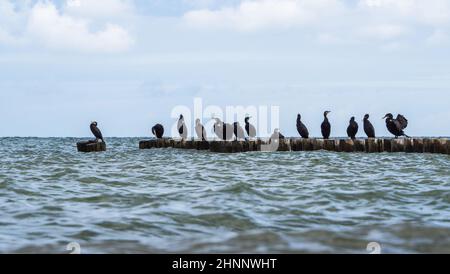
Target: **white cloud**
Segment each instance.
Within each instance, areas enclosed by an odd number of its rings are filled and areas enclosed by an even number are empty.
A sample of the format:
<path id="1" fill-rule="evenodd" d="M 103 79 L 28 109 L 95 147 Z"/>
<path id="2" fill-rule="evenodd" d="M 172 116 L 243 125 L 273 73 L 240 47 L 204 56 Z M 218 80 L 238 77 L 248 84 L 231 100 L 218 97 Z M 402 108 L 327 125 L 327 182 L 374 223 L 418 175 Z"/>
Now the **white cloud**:
<path id="1" fill-rule="evenodd" d="M 48 47 L 56 49 L 66 49 L 88 51 L 113 52 L 123 51 L 128 49 L 132 45 L 133 41 L 125 29 L 119 26 L 111 24 L 107 24 L 102 30 L 95 32 L 90 31 L 89 26 L 89 21 L 61 14 L 53 4 L 47 3 L 38 3 L 31 9 L 28 25 L 28 32 L 30 36 L 37 41 Z"/>
<path id="2" fill-rule="evenodd" d="M 132 1 L 128 0 L 67 0 L 64 6 L 64 13 L 75 16 L 79 17 L 98 18 L 110 18 L 119 16 L 123 16 L 131 13 L 134 11 L 134 7 Z"/>
<path id="3" fill-rule="evenodd" d="M 96 7 L 102 12 L 96 15 L 106 16 L 110 14 L 112 20 L 115 18 L 111 15 L 128 11 L 125 1 L 117 0 L 98 0 L 94 1 L 80 0 L 71 0 L 66 6 L 90 3 L 90 4 L 82 7 L 86 17 L 80 15 L 70 14 L 64 10 L 58 10 L 56 6 L 50 2 L 46 1 L 39 1 L 33 4 L 30 2 L 26 5 L 16 6 L 11 1 L 5 0 L 1 0 L 0 5 L 0 43 L 13 46 L 22 45 L 42 46 L 53 49 L 90 52 L 118 52 L 127 50 L 133 45 L 134 40 L 125 28 L 117 24 L 102 20 L 96 22 L 95 18 L 88 18 L 88 16 L 94 16 Z M 101 6 L 92 3 L 97 1 L 103 5 L 112 4 L 102 10 Z"/>
<path id="4" fill-rule="evenodd" d="M 247 0 L 242 2 L 236 7 L 225 7 L 218 10 L 211 10 L 205 9 L 189 11 L 184 16 L 184 20 L 188 25 L 196 27 L 214 27 L 235 29 L 243 31 L 251 31 L 269 27 L 277 27 L 286 28 L 294 26 L 304 25 L 315 22 L 319 22 L 322 19 L 330 16 L 339 14 L 342 8 L 340 1 L 336 0 Z"/>
<path id="5" fill-rule="evenodd" d="M 417 23 L 431 25 L 439 25 L 448 24 L 450 21 L 450 1 L 446 0 L 360 0 L 358 6 L 363 9 L 381 17 L 386 15 L 394 17 L 398 19 L 406 19 Z"/>
<path id="6" fill-rule="evenodd" d="M 383 40 L 387 40 L 394 39 L 409 33 L 409 30 L 405 27 L 400 25 L 390 24 L 382 24 L 378 25 L 368 26 L 363 27 L 358 30 L 358 34 L 363 37 L 371 38 L 376 39 Z"/>
<path id="7" fill-rule="evenodd" d="M 437 46 L 443 46 L 450 45 L 450 34 L 443 30 L 438 29 L 434 31 L 434 33 L 427 38 L 426 41 L 428 45 Z"/>
<path id="8" fill-rule="evenodd" d="M 0 44 L 13 45 L 17 45 L 21 43 L 22 42 L 20 38 L 14 36 L 7 31 L 1 27 L 0 28 Z"/>
<path id="9" fill-rule="evenodd" d="M 24 21 L 26 18 L 26 13 L 24 10 L 20 9 L 20 5 L 16 6 L 18 4 L 14 4 L 9 1 L 0 0 L 0 43 L 11 45 L 16 45 L 22 43 L 22 38 L 17 35 L 20 31 Z"/>

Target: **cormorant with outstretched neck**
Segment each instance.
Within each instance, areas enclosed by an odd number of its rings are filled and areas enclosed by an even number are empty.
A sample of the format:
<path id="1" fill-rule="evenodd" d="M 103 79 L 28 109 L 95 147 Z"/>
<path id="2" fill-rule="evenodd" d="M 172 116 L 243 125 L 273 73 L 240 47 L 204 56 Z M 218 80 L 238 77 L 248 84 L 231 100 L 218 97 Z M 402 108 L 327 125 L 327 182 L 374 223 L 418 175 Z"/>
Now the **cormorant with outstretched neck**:
<path id="1" fill-rule="evenodd" d="M 364 130 L 368 138 L 375 138 L 375 130 L 372 124 L 368 119 L 369 119 L 369 114 L 365 114 L 363 121 L 364 123 Z"/>
<path id="2" fill-rule="evenodd" d="M 155 136 L 155 137 L 159 139 L 163 137 L 164 131 L 164 127 L 160 124 L 156 124 L 156 125 L 152 127 L 152 132 Z"/>
<path id="3" fill-rule="evenodd" d="M 348 128 L 347 129 L 347 134 L 352 140 L 356 139 L 356 135 L 358 131 L 359 126 L 358 125 L 356 121 L 355 122 L 355 117 L 351 117 Z"/>
<path id="4" fill-rule="evenodd" d="M 178 131 L 182 139 L 186 139 L 188 134 L 186 124 L 185 126 L 184 118 L 182 114 L 181 113 L 177 124 Z"/>
<path id="5" fill-rule="evenodd" d="M 90 125 L 90 129 L 94 136 L 96 137 L 95 142 L 99 142 L 97 141 L 100 140 L 104 143 L 106 142 L 104 140 L 102 134 L 100 130 L 97 126 L 97 122 L 95 121 L 93 121 Z"/>
<path id="6" fill-rule="evenodd" d="M 394 119 L 392 114 L 388 113 L 381 119 L 385 119 L 387 130 L 395 136 L 395 138 L 398 138 L 398 136 L 404 136 L 409 138 L 409 136 L 404 133 L 404 129 L 408 126 L 408 121 L 403 115 L 399 114 L 398 114 L 396 119 Z"/>
<path id="7" fill-rule="evenodd" d="M 302 123 L 301 119 L 301 115 L 299 114 L 298 113 L 297 118 L 296 125 L 298 133 L 299 133 L 302 138 L 309 138 L 309 132 L 306 126 Z"/>
<path id="8" fill-rule="evenodd" d="M 243 128 L 240 126 L 239 122 L 234 122 L 233 127 L 234 130 L 233 130 L 235 137 L 236 142 L 239 139 L 245 139 L 245 136 Z"/>
<path id="9" fill-rule="evenodd" d="M 328 113 L 332 112 L 330 111 L 325 111 L 324 114 L 324 120 L 321 125 L 321 129 L 322 135 L 324 139 L 329 139 L 331 131 L 331 125 L 327 117 Z"/>
<path id="10" fill-rule="evenodd" d="M 246 132 L 250 139 L 251 138 L 255 138 L 256 136 L 256 129 L 251 123 L 250 125 L 249 119 L 252 117 L 248 116 L 246 117 L 245 118 L 245 128 Z"/>
<path id="11" fill-rule="evenodd" d="M 203 125 L 201 124 L 200 119 L 196 119 L 195 128 L 196 133 L 198 138 L 203 141 L 206 141 L 207 135 L 206 136 L 206 131 Z"/>

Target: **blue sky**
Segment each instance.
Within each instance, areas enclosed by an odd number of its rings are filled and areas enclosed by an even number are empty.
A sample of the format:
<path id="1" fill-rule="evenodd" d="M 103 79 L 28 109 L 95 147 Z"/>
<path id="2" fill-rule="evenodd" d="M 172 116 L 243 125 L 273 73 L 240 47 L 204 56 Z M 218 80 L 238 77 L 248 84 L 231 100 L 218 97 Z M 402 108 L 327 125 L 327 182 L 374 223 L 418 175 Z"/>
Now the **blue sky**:
<path id="1" fill-rule="evenodd" d="M 388 112 L 404 114 L 410 121 L 407 131 L 410 135 L 431 136 L 450 136 L 450 0 L 279 0 L 229 1 L 197 0 L 116 0 L 20 1 L 0 0 L 0 136 L 89 136 L 89 122 L 96 119 L 105 136 L 148 136 L 152 125 L 160 121 L 168 130 L 175 120 L 170 113 L 176 105 L 192 106 L 195 97 L 203 98 L 203 105 L 244 105 L 276 105 L 280 107 L 280 128 L 285 135 L 296 136 L 295 115 L 300 112 L 312 135 L 319 136 L 323 110 L 329 110 L 333 136 L 344 136 L 349 118 L 354 115 L 360 120 L 365 113 L 370 113 L 378 135 L 388 135 L 381 117 Z"/>

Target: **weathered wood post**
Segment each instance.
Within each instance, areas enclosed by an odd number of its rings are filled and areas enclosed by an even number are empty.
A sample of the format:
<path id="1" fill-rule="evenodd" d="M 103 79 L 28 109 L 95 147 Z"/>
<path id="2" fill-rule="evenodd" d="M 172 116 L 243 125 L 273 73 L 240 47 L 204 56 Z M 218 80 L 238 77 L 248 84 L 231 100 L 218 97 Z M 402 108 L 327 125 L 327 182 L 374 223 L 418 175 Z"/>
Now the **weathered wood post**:
<path id="1" fill-rule="evenodd" d="M 291 151 L 290 139 L 279 139 L 278 142 L 278 147 L 277 151 Z"/>
<path id="2" fill-rule="evenodd" d="M 413 139 L 413 152 L 416 153 L 423 153 L 424 151 L 424 140 L 420 138 L 417 138 Z"/>
<path id="3" fill-rule="evenodd" d="M 196 149 L 195 143 L 194 142 L 196 141 L 191 140 L 187 140 L 184 142 L 185 146 L 184 148 L 187 149 Z"/>
<path id="4" fill-rule="evenodd" d="M 246 151 L 257 151 L 257 141 L 253 140 L 250 140 L 246 142 L 247 147 L 248 145 L 248 150 Z"/>
<path id="5" fill-rule="evenodd" d="M 398 138 L 396 139 L 392 139 L 391 146 L 391 152 L 403 152 L 405 151 L 404 142 L 405 144 L 405 139 L 402 139 Z"/>
<path id="6" fill-rule="evenodd" d="M 414 152 L 414 142 L 412 138 L 408 138 L 404 140 L 404 150 L 406 153 L 410 153 Z"/>
<path id="7" fill-rule="evenodd" d="M 354 142 L 354 151 L 357 152 L 363 152 L 367 151 L 365 149 L 365 140 L 361 139 L 355 139 Z"/>
<path id="8" fill-rule="evenodd" d="M 314 149 L 314 147 L 315 139 L 307 138 L 309 139 L 301 139 L 301 145 L 302 151 L 313 151 Z"/>
<path id="9" fill-rule="evenodd" d="M 320 150 L 324 149 L 324 140 L 322 139 L 313 139 L 313 150 Z"/>
<path id="10" fill-rule="evenodd" d="M 442 139 L 434 139 L 434 153 L 445 154 L 447 154 L 447 141 L 448 140 L 440 138 Z"/>
<path id="11" fill-rule="evenodd" d="M 390 152 L 392 151 L 391 146 L 392 148 L 392 139 L 383 139 L 383 151 L 386 152 Z"/>
<path id="12" fill-rule="evenodd" d="M 97 152 L 106 151 L 106 143 L 102 142 L 85 141 L 83 142 L 78 142 L 77 145 L 77 150 L 80 152 Z"/>
<path id="13" fill-rule="evenodd" d="M 210 141 L 209 145 L 211 153 L 212 152 L 222 152 L 223 148 L 220 143 L 220 141 L 217 141 L 213 140 L 215 141 Z"/>
<path id="14" fill-rule="evenodd" d="M 424 138 L 423 145 L 423 152 L 426 153 L 434 153 L 434 143 L 432 139 L 426 138 L 425 140 Z"/>
<path id="15" fill-rule="evenodd" d="M 342 152 L 353 152 L 355 148 L 354 143 L 352 139 L 341 139 L 339 140 L 338 141 L 338 147 L 337 151 Z"/>
<path id="16" fill-rule="evenodd" d="M 202 140 L 204 141 L 197 141 L 193 142 L 195 143 L 195 148 L 198 150 L 208 150 L 209 148 L 209 143 L 210 142 Z"/>
<path id="17" fill-rule="evenodd" d="M 323 149 L 329 151 L 336 151 L 336 140 L 332 139 L 327 139 L 323 141 Z"/>
<path id="18" fill-rule="evenodd" d="M 382 152 L 383 150 L 383 144 L 381 139 L 372 138 L 368 138 L 365 143 L 366 151 L 366 152 L 371 153 L 375 153 Z"/>
<path id="19" fill-rule="evenodd" d="M 232 153 L 241 152 L 245 151 L 244 150 L 243 142 L 241 141 L 232 141 L 231 144 L 232 149 Z"/>
<path id="20" fill-rule="evenodd" d="M 302 144 L 301 139 L 291 139 L 291 150 L 294 151 L 300 151 L 304 150 L 302 148 Z"/>
<path id="21" fill-rule="evenodd" d="M 146 149 L 150 148 L 149 146 L 149 142 L 147 141 L 140 141 L 139 144 L 139 149 Z"/>

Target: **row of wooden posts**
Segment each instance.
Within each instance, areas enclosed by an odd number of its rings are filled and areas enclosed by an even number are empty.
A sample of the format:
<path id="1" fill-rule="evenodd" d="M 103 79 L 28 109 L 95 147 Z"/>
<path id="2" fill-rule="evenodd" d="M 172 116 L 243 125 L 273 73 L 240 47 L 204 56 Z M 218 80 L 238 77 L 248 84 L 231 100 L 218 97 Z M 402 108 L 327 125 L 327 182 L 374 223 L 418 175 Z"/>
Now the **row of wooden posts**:
<path id="1" fill-rule="evenodd" d="M 205 141 L 185 140 L 185 141 L 169 139 L 159 139 L 142 141 L 138 144 L 140 149 L 159 148 L 174 148 L 204 150 L 208 150 L 212 152 L 229 153 L 270 150 L 274 148 L 278 151 L 312 151 L 323 150 L 339 152 L 366 152 L 370 153 L 389 152 L 428 153 L 450 154 L 450 140 L 445 138 L 424 138 L 391 139 L 393 138 L 379 139 L 372 138 L 366 139 L 358 139 L 354 140 L 348 139 L 317 139 L 311 138 L 307 139 L 295 138 L 279 139 L 275 146 L 268 146 L 270 140 L 259 139 L 252 141 Z"/>
<path id="2" fill-rule="evenodd" d="M 323 150 L 339 152 L 365 152 L 369 153 L 392 152 L 421 153 L 429 153 L 450 154 L 450 140 L 447 138 L 401 138 L 397 139 L 387 138 L 380 138 L 358 139 L 354 140 L 348 139 L 321 139 L 311 138 L 307 139 L 297 138 L 288 138 L 270 142 L 270 139 L 261 139 L 246 141 L 219 141 L 184 140 L 167 138 L 159 139 L 144 140 L 139 142 L 139 149 L 164 148 L 193 149 L 198 150 L 207 150 L 212 152 L 225 153 L 233 153 L 255 151 L 312 151 Z M 77 144 L 78 151 L 85 152 L 106 151 L 106 143 L 81 142 Z"/>

